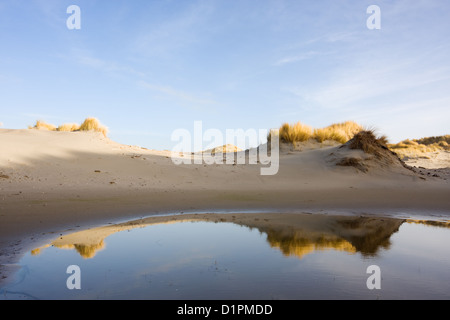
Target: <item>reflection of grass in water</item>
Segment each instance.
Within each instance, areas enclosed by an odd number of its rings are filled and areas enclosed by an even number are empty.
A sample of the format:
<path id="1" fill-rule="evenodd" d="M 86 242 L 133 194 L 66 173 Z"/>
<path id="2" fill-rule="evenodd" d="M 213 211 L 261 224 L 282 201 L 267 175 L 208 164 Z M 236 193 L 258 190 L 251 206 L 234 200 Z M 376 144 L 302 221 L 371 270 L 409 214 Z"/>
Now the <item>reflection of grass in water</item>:
<path id="1" fill-rule="evenodd" d="M 408 219 L 407 222 L 409 223 L 422 224 L 430 226 L 446 228 L 450 228 L 450 222 L 448 221 L 440 221 L 424 220 L 420 220 Z"/>
<path id="2" fill-rule="evenodd" d="M 269 229 L 264 231 L 267 235 L 267 240 L 271 247 L 279 248 L 285 256 L 295 255 L 301 258 L 303 256 L 316 250 L 323 250 L 332 249 L 340 251 L 345 251 L 351 253 L 355 253 L 356 251 L 354 246 L 346 240 L 341 238 L 327 237 L 325 235 L 321 235 L 313 239 L 303 237 L 295 232 L 288 233 L 284 231 Z"/>
<path id="3" fill-rule="evenodd" d="M 97 250 L 102 249 L 104 246 L 103 239 L 100 243 L 93 245 L 88 246 L 81 244 L 75 244 L 74 246 L 77 251 L 83 258 L 88 259 L 94 257 Z"/>
<path id="4" fill-rule="evenodd" d="M 97 250 L 101 249 L 105 246 L 104 245 L 103 239 L 99 244 L 91 245 L 81 245 L 75 244 L 74 247 L 77 252 L 84 258 L 87 259 L 91 258 L 95 256 Z"/>
<path id="5" fill-rule="evenodd" d="M 42 250 L 41 252 L 41 248 L 36 248 L 32 250 L 31 251 L 31 255 L 34 256 L 41 254 Z"/>
<path id="6" fill-rule="evenodd" d="M 54 246 L 60 249 L 75 249 L 84 259 L 88 259 L 93 258 L 98 250 L 103 249 L 105 245 L 103 240 L 97 244 L 86 245 L 84 244 L 70 244 L 60 245 L 54 244 Z"/>

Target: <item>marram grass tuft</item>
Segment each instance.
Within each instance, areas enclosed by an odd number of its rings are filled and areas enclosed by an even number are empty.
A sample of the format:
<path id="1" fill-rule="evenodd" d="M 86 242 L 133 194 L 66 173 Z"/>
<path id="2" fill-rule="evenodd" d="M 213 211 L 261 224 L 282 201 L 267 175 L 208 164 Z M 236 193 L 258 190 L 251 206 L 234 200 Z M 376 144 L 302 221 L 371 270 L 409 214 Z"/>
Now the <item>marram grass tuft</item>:
<path id="1" fill-rule="evenodd" d="M 279 137 L 282 142 L 291 143 L 302 142 L 313 139 L 321 143 L 327 140 L 337 141 L 342 144 L 345 143 L 354 137 L 354 135 L 363 130 L 363 127 L 355 122 L 351 121 L 341 123 L 333 124 L 324 128 L 314 129 L 310 126 L 298 122 L 295 124 L 284 123 L 279 130 Z"/>
<path id="2" fill-rule="evenodd" d="M 69 123 L 61 125 L 57 127 L 53 125 L 40 120 L 37 121 L 34 127 L 30 126 L 27 128 L 32 129 L 44 130 L 57 131 L 67 132 L 86 131 L 91 131 L 100 132 L 106 137 L 108 132 L 108 128 L 100 123 L 98 119 L 94 118 L 88 118 L 80 125 L 73 123 Z"/>

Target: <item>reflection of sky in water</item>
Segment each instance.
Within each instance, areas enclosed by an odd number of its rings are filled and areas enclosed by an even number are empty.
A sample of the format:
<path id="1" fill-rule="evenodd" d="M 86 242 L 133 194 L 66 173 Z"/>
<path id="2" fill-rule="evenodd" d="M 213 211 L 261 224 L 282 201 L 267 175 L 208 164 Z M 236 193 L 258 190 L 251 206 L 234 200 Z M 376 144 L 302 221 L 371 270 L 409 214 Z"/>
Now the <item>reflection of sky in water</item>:
<path id="1" fill-rule="evenodd" d="M 314 299 L 357 299 L 450 298 L 450 229 L 405 223 L 390 238 L 391 244 L 389 248 L 379 250 L 377 255 L 369 256 L 346 251 L 328 250 L 312 251 L 300 257 L 294 255 L 286 256 L 279 249 L 268 244 L 267 235 L 256 228 L 251 229 L 230 223 L 186 222 L 166 225 L 155 225 L 115 233 L 105 239 L 105 247 L 97 252 L 93 259 L 83 259 L 76 251 L 49 247 L 38 255 L 27 254 L 20 263 L 24 266 L 18 277 L 20 282 L 5 289 L 2 298 L 81 299 Z M 380 266 L 382 275 L 381 290 L 369 290 L 366 286 L 366 268 L 373 264 Z M 73 264 L 81 267 L 81 290 L 67 290 L 66 285 L 66 267 Z"/>
<path id="2" fill-rule="evenodd" d="M 376 261 L 383 267 L 382 272 L 385 291 L 395 293 L 398 298 L 436 298 L 434 299 L 450 298 L 450 250 L 448 246 L 450 242 L 450 228 L 445 228 L 433 227 L 415 224 L 403 224 L 400 228 L 399 233 L 394 234 L 391 239 L 394 244 L 391 249 L 384 254 Z"/>

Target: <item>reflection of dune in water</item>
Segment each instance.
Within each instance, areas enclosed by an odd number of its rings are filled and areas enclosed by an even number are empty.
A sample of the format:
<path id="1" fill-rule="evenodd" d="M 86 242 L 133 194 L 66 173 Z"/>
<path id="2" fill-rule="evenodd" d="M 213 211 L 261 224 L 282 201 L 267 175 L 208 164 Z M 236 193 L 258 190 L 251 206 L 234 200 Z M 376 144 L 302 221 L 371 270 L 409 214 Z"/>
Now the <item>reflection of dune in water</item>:
<path id="1" fill-rule="evenodd" d="M 376 218 L 361 217 L 350 220 L 342 220 L 337 222 L 346 228 L 347 232 L 344 236 L 344 238 L 351 242 L 359 252 L 366 256 L 372 256 L 377 254 L 378 250 L 383 249 L 388 250 L 391 245 L 390 238 L 393 233 L 397 232 L 400 226 L 405 220 L 385 218 Z M 362 232 L 358 230 L 365 230 Z"/>
<path id="2" fill-rule="evenodd" d="M 93 258 L 99 250 L 105 249 L 105 238 L 113 234 L 124 231 L 127 231 L 138 228 L 143 228 L 149 225 L 168 224 L 178 223 L 192 221 L 192 219 L 179 219 L 171 217 L 165 217 L 161 220 L 158 216 L 150 223 L 139 220 L 127 222 L 122 224 L 105 226 L 97 228 L 89 229 L 62 236 L 53 241 L 49 244 L 36 248 L 31 251 L 31 255 L 39 255 L 45 249 L 52 246 L 61 249 L 72 250 L 76 250 L 82 258 L 88 259 Z"/>
<path id="3" fill-rule="evenodd" d="M 99 243 L 95 244 L 55 244 L 47 245 L 32 250 L 31 253 L 34 256 L 41 254 L 43 249 L 53 246 L 59 249 L 73 250 L 74 248 L 80 255 L 80 256 L 86 259 L 93 258 L 99 250 L 103 249 L 105 246 L 104 240 L 101 240 Z"/>
<path id="4" fill-rule="evenodd" d="M 239 214 L 191 214 L 151 217 L 115 225 L 111 225 L 77 232 L 60 237 L 51 243 L 32 251 L 33 255 L 39 254 L 43 249 L 52 246 L 63 249 L 74 249 L 85 259 L 94 257 L 97 252 L 105 247 L 104 239 L 110 235 L 118 232 L 155 225 L 189 222 L 202 222 L 231 223 L 251 228 L 256 228 L 262 233 L 267 234 L 267 241 L 271 247 L 276 248 L 286 256 L 295 256 L 300 258 L 315 251 L 332 250 L 342 251 L 353 254 L 358 252 L 364 256 L 375 256 L 380 249 L 390 249 L 390 238 L 393 233 L 397 232 L 400 226 L 405 220 L 390 218 L 319 215 L 303 214 L 269 213 L 258 214 L 252 213 L 241 213 Z M 448 227 L 449 223 L 440 223 L 416 220 L 410 222 L 444 226 Z"/>
<path id="5" fill-rule="evenodd" d="M 290 225 L 280 223 L 267 226 L 256 221 L 257 222 L 244 224 L 258 229 L 267 234 L 267 240 L 271 247 L 276 247 L 286 256 L 294 255 L 300 258 L 314 251 L 334 250 L 339 251 L 343 251 L 352 254 L 358 252 L 365 256 L 375 256 L 381 248 L 385 249 L 389 249 L 391 235 L 397 231 L 399 227 L 404 221 L 399 219 L 359 217 L 321 217 L 322 222 L 313 224 L 311 221 L 304 221 L 298 220 L 298 224 L 289 221 Z"/>

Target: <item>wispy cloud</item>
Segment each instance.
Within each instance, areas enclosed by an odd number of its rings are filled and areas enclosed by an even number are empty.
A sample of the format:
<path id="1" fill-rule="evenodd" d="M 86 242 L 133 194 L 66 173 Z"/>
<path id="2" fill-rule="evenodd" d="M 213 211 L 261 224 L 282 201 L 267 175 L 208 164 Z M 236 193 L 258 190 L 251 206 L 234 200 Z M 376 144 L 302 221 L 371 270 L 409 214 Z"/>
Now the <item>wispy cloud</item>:
<path id="1" fill-rule="evenodd" d="M 175 89 L 169 86 L 156 85 L 143 81 L 138 82 L 138 84 L 143 87 L 147 88 L 153 91 L 161 93 L 165 95 L 182 101 L 196 104 L 207 105 L 216 104 L 217 102 L 211 99 L 203 98 L 198 97 L 189 93 Z"/>
<path id="2" fill-rule="evenodd" d="M 161 21 L 153 23 L 147 23 L 142 26 L 142 31 L 138 33 L 134 39 L 134 46 L 136 53 L 146 56 L 168 57 L 180 49 L 199 41 L 203 34 L 207 34 L 210 27 L 206 24 L 210 15 L 214 10 L 211 2 L 194 2 L 185 9 L 181 9 L 181 4 L 178 12 Z"/>
<path id="3" fill-rule="evenodd" d="M 132 75 L 140 77 L 144 77 L 145 73 L 138 71 L 133 68 L 114 61 L 109 61 L 97 58 L 90 55 L 86 53 L 76 53 L 73 57 L 77 63 L 93 68 L 100 70 L 106 73 L 117 74 L 125 74 Z"/>
<path id="4" fill-rule="evenodd" d="M 417 61 L 411 61 L 403 65 L 394 63 L 384 64 L 373 63 L 364 67 L 350 68 L 343 70 L 337 75 L 333 75 L 331 80 L 327 83 L 322 85 L 313 87 L 303 86 L 285 88 L 285 90 L 319 107 L 328 109 L 339 108 L 354 108 L 359 109 L 363 108 L 360 102 L 367 102 L 373 99 L 381 100 L 398 93 L 402 93 L 404 97 L 408 97 L 408 91 L 410 97 L 415 96 L 418 92 L 422 92 L 424 98 L 429 98 L 433 96 L 433 93 L 429 91 L 429 86 L 443 82 L 450 82 L 450 77 L 448 68 L 442 68 L 424 69 L 418 70 L 417 65 Z"/>
<path id="5" fill-rule="evenodd" d="M 288 64 L 297 62 L 314 58 L 316 56 L 322 55 L 325 54 L 320 52 L 314 51 L 310 51 L 308 52 L 292 56 L 289 56 L 281 59 L 277 61 L 274 65 L 277 66 L 282 66 Z"/>
<path id="6" fill-rule="evenodd" d="M 326 32 L 320 35 L 296 44 L 292 45 L 292 48 L 310 46 L 318 43 L 321 44 L 334 44 L 338 42 L 343 42 L 347 43 L 357 41 L 359 36 L 360 36 L 360 32 L 353 31 L 341 32 L 330 32 L 327 29 Z"/>
<path id="7" fill-rule="evenodd" d="M 98 71 L 108 75 L 113 76 L 130 77 L 134 82 L 136 78 L 137 79 L 141 79 L 145 77 L 147 73 L 137 70 L 124 62 L 120 62 L 113 60 L 109 60 L 98 57 L 89 50 L 83 49 L 79 47 L 71 47 L 68 52 L 62 53 L 58 53 L 51 55 L 55 58 L 60 59 L 68 63 L 74 64 L 77 68 L 80 66 L 91 68 Z"/>

